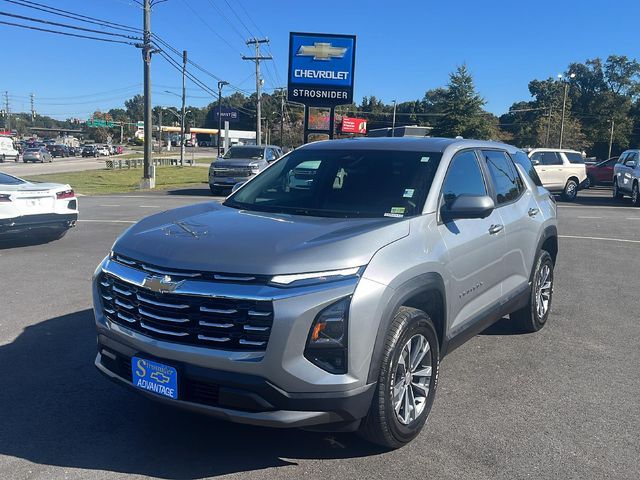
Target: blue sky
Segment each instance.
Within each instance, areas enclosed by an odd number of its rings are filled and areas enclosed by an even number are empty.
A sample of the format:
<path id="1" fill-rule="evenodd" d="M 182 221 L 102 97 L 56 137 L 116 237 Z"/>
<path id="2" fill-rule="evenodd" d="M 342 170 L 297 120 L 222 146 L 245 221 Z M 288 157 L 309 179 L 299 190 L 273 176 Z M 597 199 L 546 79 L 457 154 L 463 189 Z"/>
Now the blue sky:
<path id="1" fill-rule="evenodd" d="M 487 102 L 487 110 L 501 114 L 515 101 L 528 99 L 527 82 L 534 78 L 546 78 L 562 72 L 570 62 L 616 53 L 639 59 L 640 51 L 636 27 L 640 12 L 640 0 L 597 1 L 593 0 L 519 0 L 395 1 L 341 1 L 327 0 L 317 3 L 303 1 L 213 0 L 169 0 L 154 7 L 152 30 L 179 50 L 187 49 L 192 60 L 247 92 L 255 89 L 253 63 L 241 60 L 240 55 L 253 53 L 242 43 L 249 34 L 269 36 L 274 61 L 264 72 L 266 90 L 283 85 L 286 80 L 288 32 L 298 31 L 357 34 L 357 51 L 354 98 L 358 101 L 365 95 L 376 95 L 386 101 L 420 99 L 427 89 L 445 85 L 450 72 L 459 64 L 466 63 L 474 76 L 477 88 Z M 12 111 L 29 110 L 29 93 L 34 92 L 37 112 L 61 118 L 74 117 L 87 118 L 93 110 L 122 106 L 124 100 L 142 91 L 142 65 L 140 51 L 134 48 L 23 30 L 0 24 L 4 65 L 0 91 L 9 90 Z M 136 27 L 142 25 L 142 10 L 133 0 L 38 0 L 43 4 Z M 152 77 L 154 105 L 178 105 L 178 98 L 164 91 L 179 92 L 180 75 L 159 56 L 154 56 Z M 79 23 L 0 1 L 1 11 L 65 22 Z M 214 100 L 195 85 L 188 83 L 188 103 L 201 106 Z M 215 80 L 192 68 L 194 74 L 215 89 Z"/>

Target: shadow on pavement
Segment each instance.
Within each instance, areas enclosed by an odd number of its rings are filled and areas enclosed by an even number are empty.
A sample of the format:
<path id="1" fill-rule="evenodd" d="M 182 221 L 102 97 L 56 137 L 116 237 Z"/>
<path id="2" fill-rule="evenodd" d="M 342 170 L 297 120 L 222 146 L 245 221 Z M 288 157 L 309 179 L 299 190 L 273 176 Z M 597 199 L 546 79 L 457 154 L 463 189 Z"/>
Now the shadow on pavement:
<path id="1" fill-rule="evenodd" d="M 98 373 L 93 365 L 96 343 L 91 309 L 51 319 L 27 328 L 14 342 L 0 347 L 0 371 L 2 426 L 0 430 L 0 454 L 26 459 L 39 464 L 136 474 L 169 479 L 206 477 L 296 464 L 291 459 L 333 459 L 374 455 L 383 452 L 349 434 L 324 434 L 290 430 L 265 429 L 226 423 L 156 404 L 108 381 Z"/>
<path id="2" fill-rule="evenodd" d="M 509 317 L 503 317 L 495 323 L 484 330 L 478 335 L 487 335 L 491 336 L 496 335 L 510 335 L 508 336 L 517 335 L 527 334 L 518 328 L 516 323 L 512 321 Z"/>
<path id="3" fill-rule="evenodd" d="M 167 196 L 168 195 L 194 196 L 202 196 L 214 198 L 213 197 L 210 190 L 208 185 L 204 185 L 201 187 L 177 189 L 174 189 L 166 191 Z"/>
<path id="4" fill-rule="evenodd" d="M 559 196 L 554 196 L 560 205 L 594 206 L 619 206 L 617 207 L 631 206 L 630 198 L 625 197 L 625 198 L 619 200 L 612 198 L 612 191 L 611 187 L 603 186 L 598 186 L 585 190 L 581 190 L 574 201 L 570 202 L 566 202 Z"/>

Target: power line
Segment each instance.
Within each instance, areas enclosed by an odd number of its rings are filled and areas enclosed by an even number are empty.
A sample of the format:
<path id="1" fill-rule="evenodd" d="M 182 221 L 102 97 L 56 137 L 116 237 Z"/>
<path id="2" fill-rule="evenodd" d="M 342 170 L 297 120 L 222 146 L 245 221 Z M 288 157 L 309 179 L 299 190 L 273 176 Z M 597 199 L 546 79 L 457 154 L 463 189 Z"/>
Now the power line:
<path id="1" fill-rule="evenodd" d="M 118 40 L 102 38 L 65 32 L 38 27 L 14 23 L 12 22 L 0 21 L 0 24 L 22 28 L 32 30 L 44 32 L 79 38 L 89 39 L 111 43 L 122 44 L 136 46 L 135 43 L 122 40 Z"/>
<path id="2" fill-rule="evenodd" d="M 6 2 L 37 10 L 56 15 L 72 19 L 107 27 L 109 28 L 130 31 L 136 33 L 141 33 L 140 29 L 121 24 L 84 15 L 75 13 L 28 0 L 3 0 Z"/>
<path id="3" fill-rule="evenodd" d="M 18 19 L 40 23 L 55 26 L 77 30 L 93 33 L 97 33 L 101 35 L 105 35 L 118 37 L 125 38 L 133 40 L 141 40 L 141 38 L 123 34 L 109 32 L 105 32 L 98 30 L 75 26 L 67 24 L 29 17 L 5 12 L 0 12 L 0 15 Z"/>
<path id="4" fill-rule="evenodd" d="M 237 53 L 241 53 L 237 50 L 228 42 L 226 38 L 221 35 L 213 28 L 212 28 L 210 24 L 204 20 L 200 14 L 188 3 L 188 0 L 183 0 L 184 3 L 201 22 L 224 43 Z"/>

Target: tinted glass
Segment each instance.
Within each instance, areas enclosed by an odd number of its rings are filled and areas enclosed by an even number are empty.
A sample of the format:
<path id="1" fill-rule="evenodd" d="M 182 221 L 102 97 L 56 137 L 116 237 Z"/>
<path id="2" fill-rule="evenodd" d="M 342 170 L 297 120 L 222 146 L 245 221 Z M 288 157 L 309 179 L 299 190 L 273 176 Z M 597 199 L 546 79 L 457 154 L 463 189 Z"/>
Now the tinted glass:
<path id="1" fill-rule="evenodd" d="M 628 155 L 629 154 L 625 152 L 618 158 L 617 163 L 623 163 L 625 162 Z"/>
<path id="2" fill-rule="evenodd" d="M 228 159 L 262 159 L 264 154 L 264 149 L 260 147 L 231 147 L 227 153 L 225 154 L 223 158 Z"/>
<path id="3" fill-rule="evenodd" d="M 629 153 L 625 160 L 625 164 L 631 161 L 636 162 L 637 165 L 638 160 L 638 156 L 637 152 L 632 152 L 630 153 Z"/>
<path id="4" fill-rule="evenodd" d="M 496 151 L 483 151 L 486 162 L 496 190 L 496 198 L 497 204 L 500 204 L 512 201 L 518 198 L 524 189 L 522 181 L 518 174 L 512 161 L 504 152 Z"/>
<path id="5" fill-rule="evenodd" d="M 6 174 L 0 173 L 0 185 L 17 185 L 26 183 L 26 182 L 20 179 Z"/>
<path id="6" fill-rule="evenodd" d="M 405 217 L 421 214 L 425 200 L 441 157 L 441 153 L 392 151 L 302 149 L 293 152 L 264 171 L 228 199 L 224 204 L 228 206 L 247 210 L 315 216 L 346 217 Z"/>
<path id="7" fill-rule="evenodd" d="M 565 154 L 570 163 L 575 164 L 585 164 L 584 159 L 580 153 L 569 152 L 565 152 Z"/>
<path id="8" fill-rule="evenodd" d="M 454 200 L 459 196 L 464 194 L 469 195 L 486 195 L 487 191 L 482 172 L 478 163 L 476 155 L 473 151 L 467 151 L 458 154 L 453 159 L 450 165 L 444 182 L 442 191 L 445 207 L 450 207 Z"/>
<path id="9" fill-rule="evenodd" d="M 562 160 L 556 152 L 539 152 L 541 156 L 540 163 L 543 165 L 560 165 L 563 163 Z"/>
<path id="10" fill-rule="evenodd" d="M 515 161 L 517 163 L 526 171 L 529 176 L 537 186 L 542 186 L 542 183 L 530 159 L 525 153 L 521 151 L 517 151 L 512 157 Z"/>

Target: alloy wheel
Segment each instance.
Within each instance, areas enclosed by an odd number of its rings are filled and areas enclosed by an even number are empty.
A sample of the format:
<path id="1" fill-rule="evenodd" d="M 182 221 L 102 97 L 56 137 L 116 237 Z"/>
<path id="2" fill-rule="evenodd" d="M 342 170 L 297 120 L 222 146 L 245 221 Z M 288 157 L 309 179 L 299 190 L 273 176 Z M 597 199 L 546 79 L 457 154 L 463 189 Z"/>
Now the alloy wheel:
<path id="1" fill-rule="evenodd" d="M 632 191 L 632 201 L 633 205 L 639 205 L 640 201 L 639 195 L 640 195 L 639 191 L 638 184 L 635 184 Z"/>
<path id="2" fill-rule="evenodd" d="M 432 374 L 431 347 L 428 340 L 420 333 L 410 338 L 402 349 L 395 370 L 392 391 L 392 400 L 397 419 L 402 425 L 408 425 L 420 417 L 424 411 L 428 397 Z"/>
<path id="3" fill-rule="evenodd" d="M 548 311 L 550 303 L 552 290 L 552 278 L 551 267 L 546 263 L 539 271 L 535 286 L 536 290 L 536 311 L 540 320 L 543 321 L 545 316 Z"/>

